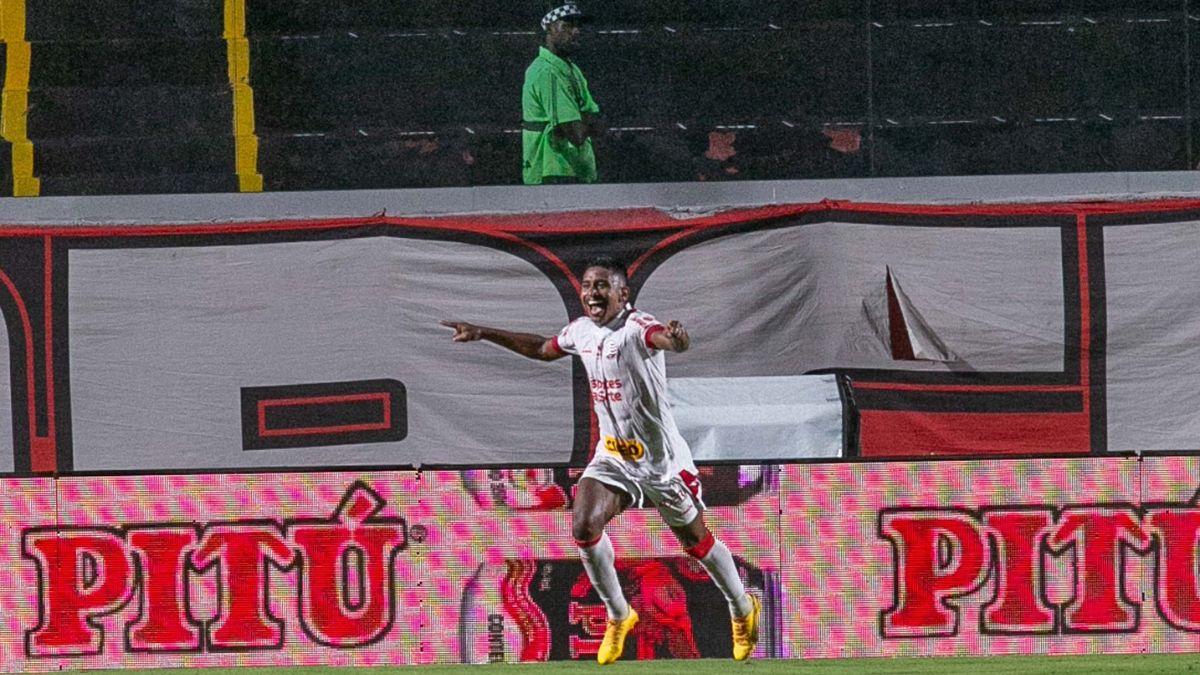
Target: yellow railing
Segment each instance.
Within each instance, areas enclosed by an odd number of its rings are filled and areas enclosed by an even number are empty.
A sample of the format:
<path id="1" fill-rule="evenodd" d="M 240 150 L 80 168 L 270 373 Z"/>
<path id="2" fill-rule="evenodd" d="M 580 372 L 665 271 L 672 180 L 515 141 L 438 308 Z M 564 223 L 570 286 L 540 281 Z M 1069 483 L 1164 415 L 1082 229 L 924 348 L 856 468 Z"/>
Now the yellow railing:
<path id="1" fill-rule="evenodd" d="M 27 134 L 28 93 L 31 57 L 30 45 L 26 38 L 25 0 L 0 0 L 0 39 L 5 44 L 6 67 L 3 89 L 0 95 L 0 135 L 11 144 L 12 156 L 13 196 L 38 196 L 40 192 L 40 180 L 33 175 L 34 157 L 33 145 Z"/>
<path id="2" fill-rule="evenodd" d="M 255 133 L 253 91 L 249 83 L 250 76 L 249 61 L 249 42 L 245 35 L 245 0 L 224 0 L 224 38 L 227 43 L 228 73 L 233 99 L 233 130 L 235 141 L 235 168 L 239 181 L 239 189 L 243 192 L 261 192 L 263 188 L 263 177 L 258 171 L 258 139 Z"/>

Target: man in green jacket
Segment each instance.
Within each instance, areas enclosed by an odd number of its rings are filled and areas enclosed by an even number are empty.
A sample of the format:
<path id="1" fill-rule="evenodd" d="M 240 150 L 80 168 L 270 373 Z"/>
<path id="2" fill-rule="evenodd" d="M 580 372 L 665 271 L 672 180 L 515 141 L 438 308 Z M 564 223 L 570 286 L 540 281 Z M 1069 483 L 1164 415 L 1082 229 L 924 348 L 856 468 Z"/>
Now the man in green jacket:
<path id="1" fill-rule="evenodd" d="M 590 183 L 597 181 L 597 168 L 591 140 L 600 130 L 596 116 L 600 109 L 591 96 L 586 80 L 579 68 L 569 59 L 579 41 L 581 25 L 588 18 L 575 3 L 567 3 L 553 9 L 540 21 L 545 34 L 545 45 L 539 48 L 539 54 L 527 69 L 522 94 L 523 120 L 523 180 L 525 184 Z"/>

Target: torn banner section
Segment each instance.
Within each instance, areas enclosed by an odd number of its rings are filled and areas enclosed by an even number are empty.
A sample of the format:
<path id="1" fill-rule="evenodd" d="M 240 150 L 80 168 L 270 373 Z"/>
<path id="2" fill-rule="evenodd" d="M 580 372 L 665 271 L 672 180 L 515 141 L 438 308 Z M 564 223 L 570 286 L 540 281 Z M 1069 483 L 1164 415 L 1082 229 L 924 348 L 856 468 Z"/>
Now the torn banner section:
<path id="1" fill-rule="evenodd" d="M 930 326 L 904 291 L 897 277 L 889 266 L 886 273 L 886 293 L 888 314 L 888 332 L 892 357 L 898 360 L 917 360 L 943 362 L 956 362 L 961 360 L 952 352 Z"/>

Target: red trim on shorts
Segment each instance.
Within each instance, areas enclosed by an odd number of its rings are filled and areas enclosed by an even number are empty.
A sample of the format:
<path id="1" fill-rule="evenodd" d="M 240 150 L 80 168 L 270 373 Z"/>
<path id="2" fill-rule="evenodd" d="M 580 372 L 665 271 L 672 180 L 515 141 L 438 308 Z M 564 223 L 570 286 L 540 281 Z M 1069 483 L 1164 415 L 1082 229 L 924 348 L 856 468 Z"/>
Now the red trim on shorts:
<path id="1" fill-rule="evenodd" d="M 661 324 L 655 324 L 647 328 L 645 335 L 645 343 L 648 348 L 653 349 L 658 349 L 652 342 L 652 337 L 658 333 L 666 330 L 665 326 Z"/>
<path id="2" fill-rule="evenodd" d="M 581 549 L 587 549 L 595 546 L 604 536 L 602 532 L 600 535 L 591 540 L 587 541 L 581 541 L 577 539 L 575 541 L 576 545 Z"/>
<path id="3" fill-rule="evenodd" d="M 715 544 L 716 540 L 710 531 L 703 540 L 693 547 L 685 549 L 687 553 L 698 560 L 702 559 L 708 554 Z"/>
<path id="4" fill-rule="evenodd" d="M 686 470 L 680 470 L 679 475 L 683 483 L 694 499 L 698 502 L 697 506 L 700 506 L 701 498 L 701 484 L 698 476 Z"/>

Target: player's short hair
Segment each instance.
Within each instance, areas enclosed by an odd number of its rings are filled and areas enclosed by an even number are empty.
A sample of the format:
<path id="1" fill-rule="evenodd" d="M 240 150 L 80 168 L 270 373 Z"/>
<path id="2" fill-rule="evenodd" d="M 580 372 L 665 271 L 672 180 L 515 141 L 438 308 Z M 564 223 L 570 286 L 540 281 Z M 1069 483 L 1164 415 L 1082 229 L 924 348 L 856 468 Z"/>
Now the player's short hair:
<path id="1" fill-rule="evenodd" d="M 584 272 L 593 267 L 602 268 L 620 276 L 625 284 L 628 285 L 628 272 L 624 263 L 611 256 L 605 255 L 598 255 L 587 260 L 583 268 Z"/>

